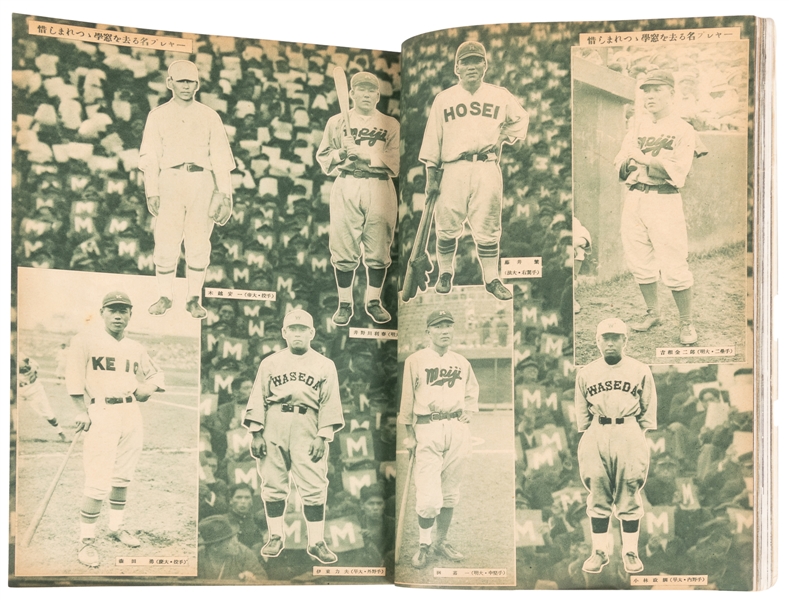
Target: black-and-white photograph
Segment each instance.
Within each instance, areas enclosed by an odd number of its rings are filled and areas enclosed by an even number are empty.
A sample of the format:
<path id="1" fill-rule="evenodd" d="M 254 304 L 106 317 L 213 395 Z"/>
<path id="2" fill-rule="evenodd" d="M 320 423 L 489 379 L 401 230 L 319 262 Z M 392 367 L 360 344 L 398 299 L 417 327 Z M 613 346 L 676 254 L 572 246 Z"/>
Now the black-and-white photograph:
<path id="1" fill-rule="evenodd" d="M 153 278 L 42 269 L 19 269 L 15 425 L 17 437 L 16 472 L 16 573 L 21 576 L 106 576 L 111 575 L 184 576 L 197 574 L 197 488 L 198 474 L 199 324 L 186 313 L 168 320 L 166 327 L 146 312 L 147 295 L 155 290 Z"/>
<path id="2" fill-rule="evenodd" d="M 572 48 L 573 108 L 573 176 L 575 269 L 575 360 L 578 365 L 588 364 L 596 355 L 594 335 L 597 322 L 613 316 L 628 323 L 630 354 L 651 365 L 684 362 L 744 362 L 746 353 L 746 306 L 749 254 L 747 219 L 752 200 L 748 184 L 748 43 L 737 34 L 711 35 L 688 40 L 656 44 L 637 41 L 638 34 L 630 34 L 632 45 L 589 45 Z"/>

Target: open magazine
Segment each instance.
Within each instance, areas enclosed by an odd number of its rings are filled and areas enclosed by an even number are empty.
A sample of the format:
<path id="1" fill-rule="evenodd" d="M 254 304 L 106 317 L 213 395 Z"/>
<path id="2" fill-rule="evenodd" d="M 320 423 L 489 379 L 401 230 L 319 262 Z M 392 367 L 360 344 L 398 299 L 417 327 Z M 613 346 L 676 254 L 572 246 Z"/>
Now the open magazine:
<path id="1" fill-rule="evenodd" d="M 425 33 L 403 42 L 402 53 L 141 29 L 13 15 L 11 585 L 340 583 L 519 589 L 647 588 L 749 590 L 768 588 L 774 580 L 771 348 L 769 343 L 772 267 L 771 22 L 747 16 L 661 21 L 485 25 Z"/>

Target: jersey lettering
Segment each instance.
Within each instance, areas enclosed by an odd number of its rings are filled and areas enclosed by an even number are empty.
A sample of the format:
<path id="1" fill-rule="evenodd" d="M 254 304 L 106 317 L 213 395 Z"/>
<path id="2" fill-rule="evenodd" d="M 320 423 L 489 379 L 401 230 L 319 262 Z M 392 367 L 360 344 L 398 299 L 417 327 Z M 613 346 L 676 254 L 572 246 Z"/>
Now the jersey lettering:
<path id="1" fill-rule="evenodd" d="M 637 384 L 631 384 L 630 382 L 618 380 L 609 380 L 609 381 L 597 383 L 592 385 L 587 388 L 587 397 L 591 397 L 604 391 L 620 390 L 629 393 L 634 397 L 639 397 L 642 390 Z"/>
<path id="2" fill-rule="evenodd" d="M 638 137 L 638 143 L 640 148 L 644 154 L 652 153 L 652 156 L 658 156 L 662 149 L 673 150 L 673 143 L 675 139 L 675 136 L 670 136 L 662 135 L 659 137 L 652 136 L 648 137 Z"/>
<path id="3" fill-rule="evenodd" d="M 290 381 L 299 381 L 303 383 L 314 390 L 318 390 L 320 386 L 321 380 L 316 380 L 313 376 L 300 372 L 292 372 L 277 376 L 271 376 L 270 381 L 271 386 L 276 387 L 284 384 Z"/>
<path id="4" fill-rule="evenodd" d="M 455 106 L 444 109 L 444 123 L 457 117 L 462 118 L 468 115 L 473 116 L 480 116 L 488 118 L 496 119 L 501 107 L 490 103 L 481 104 L 475 101 L 470 103 L 470 108 L 463 103 L 460 103 Z"/>
<path id="5" fill-rule="evenodd" d="M 431 368 L 425 368 L 426 381 L 429 386 L 440 386 L 447 385 L 448 388 L 452 388 L 456 382 L 461 379 L 461 370 L 457 367 L 452 367 L 447 369 Z"/>
<path id="6" fill-rule="evenodd" d="M 360 145 L 364 142 L 367 142 L 368 146 L 373 147 L 378 140 L 385 142 L 388 134 L 388 130 L 376 128 L 371 129 L 367 128 L 358 129 L 352 128 L 352 134 L 357 144 Z"/>

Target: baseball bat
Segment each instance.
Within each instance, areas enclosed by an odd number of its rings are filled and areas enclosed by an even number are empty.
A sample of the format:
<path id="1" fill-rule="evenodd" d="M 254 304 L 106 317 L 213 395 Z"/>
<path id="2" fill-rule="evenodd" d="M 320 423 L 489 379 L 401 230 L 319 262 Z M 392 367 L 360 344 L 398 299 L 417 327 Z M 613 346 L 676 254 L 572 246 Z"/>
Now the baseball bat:
<path id="1" fill-rule="evenodd" d="M 348 135 L 352 135 L 350 123 L 350 118 L 349 113 L 350 107 L 348 85 L 345 72 L 342 67 L 337 66 L 333 72 L 333 76 L 341 112 L 346 130 Z M 349 153 L 350 160 L 355 160 L 357 156 Z"/>
<path id="2" fill-rule="evenodd" d="M 397 520 L 395 543 L 395 564 L 399 564 L 400 550 L 402 543 L 402 536 L 408 495 L 412 473 L 415 461 L 415 450 L 410 452 L 409 463 L 403 490 L 403 495 L 399 509 Z"/>
<path id="3" fill-rule="evenodd" d="M 22 537 L 22 547 L 28 547 L 43 516 L 46 510 L 57 485 L 75 446 L 82 433 L 81 429 L 75 435 L 65 457 L 60 465 L 58 470 L 36 511 L 30 524 Z"/>
<path id="4" fill-rule="evenodd" d="M 431 272 L 433 267 L 426 252 L 435 206 L 439 193 L 432 193 L 427 197 L 421 219 L 418 227 L 410 257 L 407 263 L 402 292 L 402 301 L 407 302 L 416 296 L 418 288 L 425 289 L 427 277 L 426 273 Z"/>

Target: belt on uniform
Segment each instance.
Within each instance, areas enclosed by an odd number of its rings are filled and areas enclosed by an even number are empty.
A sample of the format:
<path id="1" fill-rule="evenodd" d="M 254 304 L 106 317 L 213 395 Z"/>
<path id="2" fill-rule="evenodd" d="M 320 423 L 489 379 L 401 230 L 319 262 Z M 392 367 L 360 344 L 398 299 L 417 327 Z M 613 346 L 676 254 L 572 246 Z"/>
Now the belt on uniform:
<path id="1" fill-rule="evenodd" d="M 427 415 L 416 415 L 416 424 L 422 424 L 429 423 L 435 421 L 454 419 L 459 417 L 463 414 L 463 410 L 458 410 L 450 413 L 440 412 L 434 412 Z"/>
<path id="2" fill-rule="evenodd" d="M 194 163 L 182 163 L 182 164 L 171 167 L 172 169 L 183 170 L 189 172 L 201 172 L 205 170 L 204 168 Z"/>
<path id="3" fill-rule="evenodd" d="M 305 406 L 301 405 L 281 404 L 281 412 L 292 412 L 290 413 L 296 412 L 300 414 L 305 414 L 308 412 L 309 408 Z"/>
<path id="4" fill-rule="evenodd" d="M 104 401 L 107 404 L 113 405 L 116 404 L 130 403 L 134 402 L 135 399 L 133 395 L 122 397 L 105 397 Z M 96 403 L 96 398 L 90 398 L 90 404 Z"/>
<path id="5" fill-rule="evenodd" d="M 354 170 L 341 170 L 339 177 L 351 177 L 365 179 L 371 179 L 388 180 L 390 176 L 386 173 L 382 172 L 375 172 L 358 169 Z"/>
<path id="6" fill-rule="evenodd" d="M 597 418 L 598 422 L 602 425 L 619 424 L 624 424 L 627 419 L 632 417 L 621 417 L 613 419 L 608 417 L 598 416 Z"/>
<path id="7" fill-rule="evenodd" d="M 639 182 L 631 186 L 629 189 L 647 193 L 654 191 L 659 194 L 672 194 L 679 193 L 679 190 L 674 186 L 666 183 L 657 185 L 652 185 Z"/>
<path id="8" fill-rule="evenodd" d="M 452 162 L 462 161 L 477 162 L 481 162 L 494 161 L 498 158 L 495 152 L 476 153 L 474 152 L 467 152 L 462 154 L 454 161 L 449 161 Z"/>

